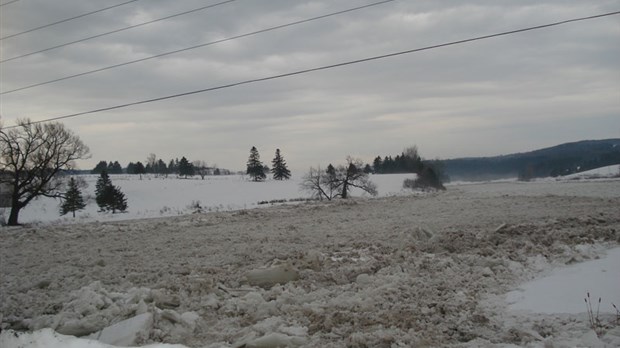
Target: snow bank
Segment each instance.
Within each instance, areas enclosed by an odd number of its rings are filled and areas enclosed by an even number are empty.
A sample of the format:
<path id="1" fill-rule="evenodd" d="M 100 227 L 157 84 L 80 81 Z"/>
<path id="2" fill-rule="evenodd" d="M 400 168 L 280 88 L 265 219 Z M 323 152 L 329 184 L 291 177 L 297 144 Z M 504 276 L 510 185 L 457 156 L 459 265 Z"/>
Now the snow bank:
<path id="1" fill-rule="evenodd" d="M 568 267 L 559 268 L 542 278 L 522 284 L 518 289 L 507 294 L 507 300 L 511 310 L 522 310 L 540 313 L 582 313 L 586 311 L 585 297 L 589 292 L 595 311 L 597 307 L 598 298 L 601 297 L 600 313 L 615 313 L 612 303 L 620 307 L 620 247 L 608 251 L 599 259 L 575 264 Z"/>

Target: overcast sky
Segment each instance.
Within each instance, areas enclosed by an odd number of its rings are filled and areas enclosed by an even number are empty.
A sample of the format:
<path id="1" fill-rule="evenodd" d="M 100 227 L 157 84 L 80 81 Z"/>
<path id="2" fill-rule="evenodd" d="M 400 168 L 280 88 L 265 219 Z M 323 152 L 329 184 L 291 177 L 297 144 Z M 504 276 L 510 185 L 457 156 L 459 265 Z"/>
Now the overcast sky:
<path id="1" fill-rule="evenodd" d="M 230 88 L 63 120 L 91 149 L 92 159 L 78 163 L 82 169 L 91 169 L 99 160 L 118 160 L 124 167 L 130 161 L 145 161 L 150 152 L 167 161 L 182 156 L 233 170 L 244 170 L 251 146 L 255 146 L 269 165 L 277 147 L 297 175 L 311 166 L 342 163 L 348 154 L 370 163 L 375 156 L 395 155 L 415 143 L 424 158 L 447 158 L 495 155 L 526 151 L 574 140 L 620 138 L 620 16 L 616 15 L 539 30 Z M 467 1 L 401 0 L 315 21 L 11 93 L 0 95 L 0 113 L 4 126 L 13 125 L 18 117 L 38 120 L 332 64 L 569 19 L 620 10 L 620 1 L 498 1 Z M 201 11 L 0 64 L 2 92 L 145 57 L 372 3 L 373 0 L 306 1 L 288 0 L 239 0 Z M 221 1 L 185 0 L 181 1 L 141 0 L 123 6 L 0 41 L 2 60 L 12 57 L 211 4 Z M 125 0 L 21 0 L 0 7 L 2 37 L 119 3 Z"/>

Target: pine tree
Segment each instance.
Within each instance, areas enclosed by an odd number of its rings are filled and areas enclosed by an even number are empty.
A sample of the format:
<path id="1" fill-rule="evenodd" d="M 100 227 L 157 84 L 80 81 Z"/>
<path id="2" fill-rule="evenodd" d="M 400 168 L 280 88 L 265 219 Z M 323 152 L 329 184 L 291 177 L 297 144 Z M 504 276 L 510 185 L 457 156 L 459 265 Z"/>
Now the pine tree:
<path id="1" fill-rule="evenodd" d="M 114 214 L 117 210 L 121 212 L 123 212 L 127 210 L 127 200 L 125 196 L 122 192 L 119 187 L 115 186 L 113 186 L 109 189 L 111 189 L 110 195 L 111 201 L 110 200 L 109 210 L 110 208 Z"/>
<path id="2" fill-rule="evenodd" d="M 278 180 L 289 179 L 291 175 L 290 171 L 287 167 L 286 163 L 280 153 L 280 149 L 276 149 L 275 156 L 272 162 L 272 167 L 271 171 L 273 174 L 273 179 Z"/>
<path id="3" fill-rule="evenodd" d="M 100 174 L 108 168 L 108 163 L 105 161 L 101 161 L 91 170 L 91 174 Z"/>
<path id="4" fill-rule="evenodd" d="M 129 174 L 136 174 L 135 171 L 136 167 L 135 163 L 131 162 L 129 162 L 126 168 L 126 173 Z"/>
<path id="5" fill-rule="evenodd" d="M 107 211 L 111 200 L 111 192 L 109 188 L 112 187 L 112 184 L 107 171 L 102 171 L 98 180 L 97 180 L 95 192 L 96 196 L 96 202 L 99 207 L 101 211 Z"/>
<path id="6" fill-rule="evenodd" d="M 69 182 L 69 188 L 65 195 L 65 200 L 61 206 L 61 210 L 60 214 L 63 215 L 67 214 L 68 212 L 72 212 L 73 217 L 75 218 L 75 213 L 76 211 L 84 209 L 86 205 L 84 201 L 78 186 L 74 178 L 72 177 Z"/>
<path id="7" fill-rule="evenodd" d="M 257 149 L 253 146 L 250 151 L 250 155 L 247 163 L 247 167 L 246 174 L 250 175 L 253 181 L 261 181 L 265 179 L 266 175 L 264 171 L 264 166 L 260 160 L 260 156 Z"/>
<path id="8" fill-rule="evenodd" d="M 373 164 L 373 170 L 375 174 L 383 173 L 383 161 L 381 157 L 379 156 L 378 156 L 374 159 Z"/>
<path id="9" fill-rule="evenodd" d="M 194 168 L 192 164 L 184 157 L 183 156 L 179 163 L 178 169 L 179 173 L 179 175 L 183 176 L 187 178 L 187 176 L 193 176 L 194 174 Z"/>
<path id="10" fill-rule="evenodd" d="M 108 174 L 104 170 L 101 175 L 96 184 L 96 202 L 101 211 L 111 211 L 115 214 L 117 210 L 123 213 L 127 208 L 127 199 L 118 186 L 113 186 Z"/>
<path id="11" fill-rule="evenodd" d="M 110 172 L 112 174 L 122 174 L 123 170 L 122 171 L 122 167 L 118 161 L 114 161 L 114 163 L 112 164 L 112 168 Z"/>
<path id="12" fill-rule="evenodd" d="M 137 174 L 146 174 L 146 169 L 144 165 L 139 161 L 135 164 L 135 168 L 134 173 Z"/>

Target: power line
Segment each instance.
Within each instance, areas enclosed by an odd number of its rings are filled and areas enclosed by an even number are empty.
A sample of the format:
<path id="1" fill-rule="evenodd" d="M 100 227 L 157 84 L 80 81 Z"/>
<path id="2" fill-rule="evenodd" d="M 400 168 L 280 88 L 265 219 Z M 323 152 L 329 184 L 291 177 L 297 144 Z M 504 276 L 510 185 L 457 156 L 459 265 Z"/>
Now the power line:
<path id="1" fill-rule="evenodd" d="M 503 36 L 552 27 L 570 23 L 620 14 L 620 11 L 616 11 L 597 15 L 577 18 L 541 25 L 508 31 L 445 43 L 402 51 L 359 59 L 328 65 L 291 72 L 287 73 L 222 85 L 181 93 L 160 97 L 118 105 L 50 118 L 32 122 L 29 124 L 35 124 L 71 118 L 91 114 L 118 109 L 170 99 L 234 87 L 249 84 L 309 73 L 377 60 L 408 54 L 450 46 L 462 44 Z M 14 126 L 4 127 L 7 129 L 20 127 L 16 125 Z"/>
<path id="2" fill-rule="evenodd" d="M 0 7 L 3 6 L 13 3 L 20 1 L 18 0 L 14 0 L 10 1 L 0 4 Z"/>
<path id="3" fill-rule="evenodd" d="M 44 85 L 66 80 L 95 73 L 124 66 L 136 63 L 158 58 L 182 52 L 238 39 L 267 32 L 305 23 L 330 17 L 367 8 L 395 1 L 397 0 L 385 0 L 365 5 L 310 18 L 268 28 L 255 31 L 201 44 L 159 54 L 130 61 L 113 65 L 55 79 L 26 86 L 0 93 L 2 95 L 24 90 Z"/>
<path id="4" fill-rule="evenodd" d="M 59 24 L 73 20 L 104 11 L 131 3 L 135 2 L 140 0 L 131 0 L 119 4 L 107 7 L 93 11 L 85 13 L 72 17 L 61 20 L 51 23 L 37 27 L 31 29 L 6 36 L 0 38 L 2 40 L 9 38 L 14 37 L 35 31 L 53 26 Z"/>
<path id="5" fill-rule="evenodd" d="M 48 51 L 93 39 L 120 32 L 136 28 L 142 26 L 165 20 L 187 14 L 193 13 L 228 3 L 236 1 L 237 0 L 228 0 L 219 3 L 213 4 L 190 10 L 153 20 L 129 26 L 111 31 L 92 36 L 77 40 L 54 46 L 36 51 L 24 54 L 6 59 L 0 61 L 2 63 L 22 58 L 39 53 Z"/>

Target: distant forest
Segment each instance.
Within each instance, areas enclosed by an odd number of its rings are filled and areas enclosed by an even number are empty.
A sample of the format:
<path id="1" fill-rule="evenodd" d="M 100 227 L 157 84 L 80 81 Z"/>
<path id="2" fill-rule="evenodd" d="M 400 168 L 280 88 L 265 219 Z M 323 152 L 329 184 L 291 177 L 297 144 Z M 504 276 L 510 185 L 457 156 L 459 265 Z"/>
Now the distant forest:
<path id="1" fill-rule="evenodd" d="M 553 177 L 562 176 L 611 165 L 620 164 L 620 139 L 608 139 L 604 140 L 588 140 L 563 144 L 529 152 L 492 157 L 459 158 L 440 161 L 444 176 L 454 181 L 459 180 L 473 181 L 482 180 L 490 180 L 517 177 L 522 180 L 528 180 L 540 177 Z"/>

